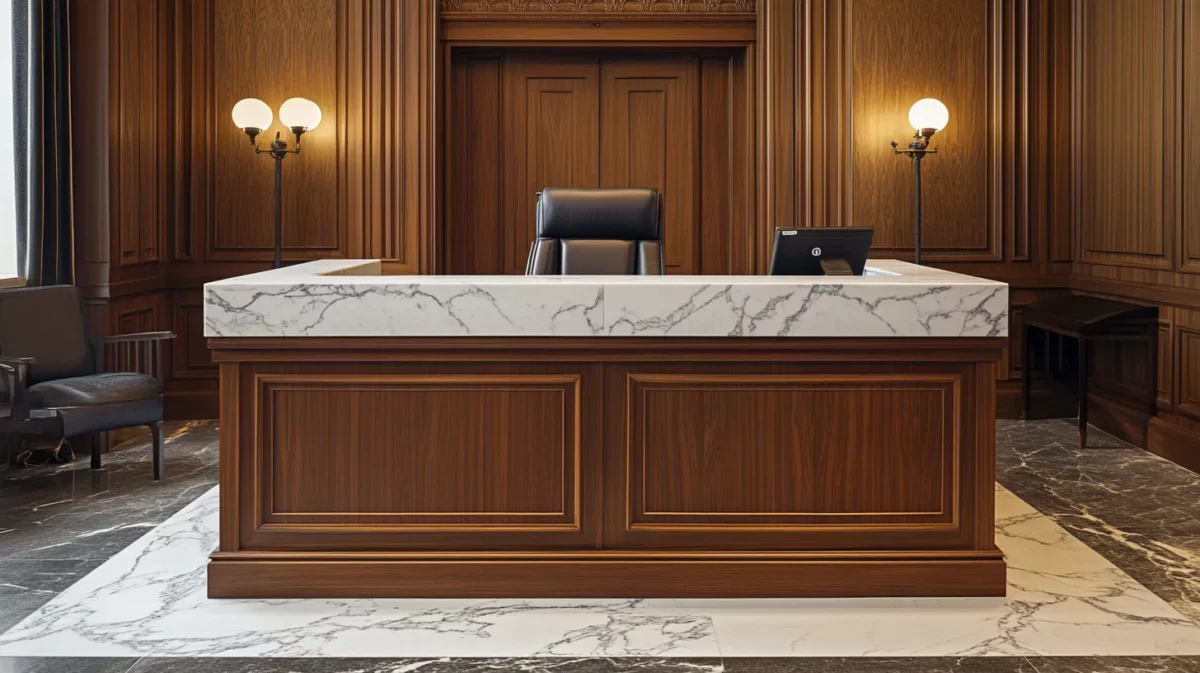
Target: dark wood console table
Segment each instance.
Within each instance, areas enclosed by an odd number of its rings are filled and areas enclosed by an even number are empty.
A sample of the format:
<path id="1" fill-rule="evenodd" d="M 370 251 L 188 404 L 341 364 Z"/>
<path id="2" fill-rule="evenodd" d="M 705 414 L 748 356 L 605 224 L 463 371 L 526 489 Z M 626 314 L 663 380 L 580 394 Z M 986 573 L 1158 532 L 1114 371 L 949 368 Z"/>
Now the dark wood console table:
<path id="1" fill-rule="evenodd" d="M 1147 410 L 1152 417 L 1157 413 L 1157 387 L 1158 309 L 1154 306 L 1145 306 L 1085 295 L 1066 295 L 1029 304 L 1023 310 L 1022 342 L 1023 346 L 1023 375 L 1022 380 L 1023 418 L 1029 419 L 1031 407 L 1032 345 L 1037 329 L 1078 339 L 1078 379 L 1080 447 L 1087 447 L 1087 405 L 1089 361 L 1089 342 L 1099 340 L 1146 341 L 1150 359 L 1147 398 Z"/>

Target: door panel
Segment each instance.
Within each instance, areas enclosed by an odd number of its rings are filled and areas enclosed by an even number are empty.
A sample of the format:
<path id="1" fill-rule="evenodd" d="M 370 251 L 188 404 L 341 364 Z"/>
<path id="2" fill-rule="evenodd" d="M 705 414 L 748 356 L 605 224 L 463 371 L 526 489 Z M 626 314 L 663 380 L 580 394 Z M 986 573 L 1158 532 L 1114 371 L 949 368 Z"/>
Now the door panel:
<path id="1" fill-rule="evenodd" d="M 668 272 L 689 274 L 698 272 L 696 200 L 696 148 L 697 142 L 696 59 L 682 57 L 669 59 L 605 60 L 601 67 L 601 185 L 605 187 L 655 187 L 663 197 L 664 251 Z"/>
<path id="2" fill-rule="evenodd" d="M 529 246 L 535 235 L 534 224 L 536 193 L 546 187 L 599 187 L 599 61 L 594 58 L 547 58 L 534 55 L 514 55 L 506 58 L 503 114 L 507 115 L 504 142 L 504 213 L 507 236 L 506 274 L 523 274 Z"/>

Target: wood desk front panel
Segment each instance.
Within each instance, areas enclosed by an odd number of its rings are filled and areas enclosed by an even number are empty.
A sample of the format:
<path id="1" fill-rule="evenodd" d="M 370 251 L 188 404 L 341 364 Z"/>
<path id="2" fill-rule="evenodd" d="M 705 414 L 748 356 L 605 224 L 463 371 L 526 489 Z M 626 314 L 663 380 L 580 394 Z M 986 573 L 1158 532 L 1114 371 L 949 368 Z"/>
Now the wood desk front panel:
<path id="1" fill-rule="evenodd" d="M 499 558 L 566 564 L 529 573 L 575 577 L 571 564 L 656 559 L 785 559 L 841 563 L 843 559 L 982 563 L 993 593 L 999 555 L 993 543 L 993 454 L 995 370 L 1001 339 L 900 340 L 436 339 L 218 340 L 212 341 L 222 374 L 222 542 L 213 569 L 280 563 L 422 563 L 448 555 L 466 563 Z M 381 595 L 413 595 L 411 586 Z"/>

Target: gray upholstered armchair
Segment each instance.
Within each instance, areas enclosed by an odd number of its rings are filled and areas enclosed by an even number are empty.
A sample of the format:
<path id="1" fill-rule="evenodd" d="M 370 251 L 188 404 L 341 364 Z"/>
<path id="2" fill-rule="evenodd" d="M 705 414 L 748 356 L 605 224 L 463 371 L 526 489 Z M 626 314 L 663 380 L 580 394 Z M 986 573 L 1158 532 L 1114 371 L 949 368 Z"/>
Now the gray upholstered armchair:
<path id="1" fill-rule="evenodd" d="M 0 290 L 0 438 L 12 461 L 24 437 L 68 438 L 92 434 L 92 469 L 99 469 L 107 431 L 141 425 L 149 426 L 152 435 L 154 479 L 161 479 L 163 464 L 163 428 L 162 341 L 175 337 L 171 332 L 155 332 L 104 337 L 89 340 L 85 309 L 79 289 L 69 285 Z"/>

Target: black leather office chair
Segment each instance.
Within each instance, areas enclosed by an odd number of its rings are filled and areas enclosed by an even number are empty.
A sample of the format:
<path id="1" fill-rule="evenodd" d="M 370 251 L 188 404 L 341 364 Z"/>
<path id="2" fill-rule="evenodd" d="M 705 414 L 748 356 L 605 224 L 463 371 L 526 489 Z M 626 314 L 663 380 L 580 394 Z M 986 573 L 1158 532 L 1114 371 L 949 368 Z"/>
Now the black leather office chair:
<path id="1" fill-rule="evenodd" d="M 148 425 L 152 433 L 154 478 L 161 479 L 163 464 L 163 399 L 161 341 L 175 337 L 168 331 L 103 337 L 89 341 L 85 309 L 79 289 L 71 285 L 0 290 L 0 405 L 0 437 L 11 461 L 22 437 L 34 436 L 64 438 L 93 434 L 92 469 L 99 469 L 106 431 L 141 425 Z M 118 368 L 131 371 L 106 372 L 105 361 L 109 347 Z"/>
<path id="2" fill-rule="evenodd" d="M 525 275 L 660 275 L 664 273 L 661 233 L 661 200 L 657 190 L 645 188 L 547 188 L 538 194 L 536 222 L 537 238 L 532 244 Z"/>

